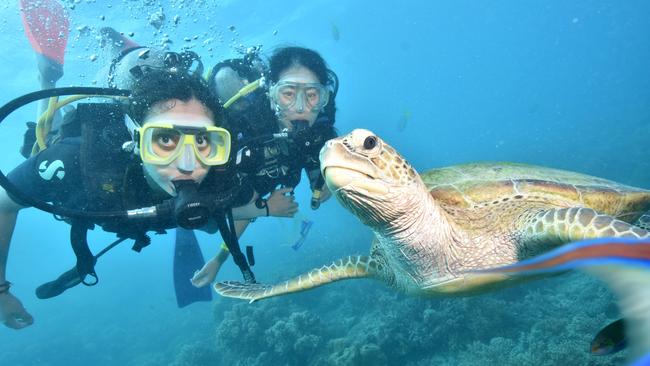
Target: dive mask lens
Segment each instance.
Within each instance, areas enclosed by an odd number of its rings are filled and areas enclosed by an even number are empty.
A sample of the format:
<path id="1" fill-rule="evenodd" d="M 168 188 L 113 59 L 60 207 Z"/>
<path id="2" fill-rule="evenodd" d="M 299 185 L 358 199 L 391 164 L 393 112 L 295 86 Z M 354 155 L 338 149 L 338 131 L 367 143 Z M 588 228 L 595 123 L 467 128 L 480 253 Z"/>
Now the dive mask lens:
<path id="1" fill-rule="evenodd" d="M 270 95 L 272 99 L 281 109 L 285 110 L 294 108 L 297 110 L 309 109 L 307 110 L 319 110 L 325 107 L 329 100 L 329 92 L 326 87 L 319 83 L 307 83 L 285 82 L 280 81 L 270 89 Z"/>
<path id="2" fill-rule="evenodd" d="M 180 157 L 190 158 L 185 155 L 192 151 L 195 157 L 204 164 L 210 166 L 221 165 L 227 162 L 230 152 L 230 135 L 228 131 L 222 128 L 214 127 L 192 127 L 169 124 L 148 124 L 140 130 L 140 149 L 143 162 L 158 165 L 168 165 Z"/>
<path id="3" fill-rule="evenodd" d="M 207 127 L 204 131 L 194 135 L 194 150 L 197 158 L 205 164 L 210 166 L 217 165 L 222 165 L 226 163 L 229 157 L 230 151 L 230 144 L 231 138 L 229 132 L 225 129 L 214 127 Z"/>
<path id="4" fill-rule="evenodd" d="M 182 134 L 172 128 L 165 126 L 160 126 L 148 125 L 140 130 L 140 149 L 143 162 L 159 165 L 169 164 L 180 155 L 182 146 L 181 142 Z"/>

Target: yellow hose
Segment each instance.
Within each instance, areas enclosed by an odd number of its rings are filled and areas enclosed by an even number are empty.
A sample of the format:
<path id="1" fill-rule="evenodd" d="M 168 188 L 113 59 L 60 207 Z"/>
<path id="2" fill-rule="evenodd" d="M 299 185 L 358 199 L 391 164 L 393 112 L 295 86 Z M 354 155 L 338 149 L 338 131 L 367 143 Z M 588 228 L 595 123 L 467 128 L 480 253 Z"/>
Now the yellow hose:
<path id="1" fill-rule="evenodd" d="M 54 117 L 57 110 L 73 102 L 83 99 L 98 96 L 90 95 L 76 95 L 67 98 L 59 102 L 57 97 L 53 97 L 49 99 L 48 106 L 45 112 L 42 113 L 38 120 L 35 132 L 36 136 L 36 142 L 32 149 L 32 156 L 46 148 L 46 139 L 51 130 Z"/>
<path id="2" fill-rule="evenodd" d="M 40 116 L 37 122 L 36 131 L 35 129 L 36 136 L 37 152 L 46 148 L 46 143 L 45 141 L 48 133 L 51 128 L 51 122 L 55 113 L 56 109 L 55 108 L 58 101 L 58 97 L 53 97 L 49 99 L 48 106 L 44 113 Z"/>
<path id="3" fill-rule="evenodd" d="M 249 94 L 259 88 L 261 85 L 263 78 L 260 78 L 246 85 L 242 88 L 232 97 L 226 102 L 224 103 L 223 108 L 227 108 L 234 103 L 240 98 L 244 96 Z"/>

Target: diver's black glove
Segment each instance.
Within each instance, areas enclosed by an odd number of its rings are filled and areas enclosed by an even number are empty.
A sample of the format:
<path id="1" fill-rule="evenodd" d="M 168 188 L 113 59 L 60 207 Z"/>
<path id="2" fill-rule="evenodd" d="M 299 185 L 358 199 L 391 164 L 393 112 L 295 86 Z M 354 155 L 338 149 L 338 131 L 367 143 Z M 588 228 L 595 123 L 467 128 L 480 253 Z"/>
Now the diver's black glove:
<path id="1" fill-rule="evenodd" d="M 36 132 L 35 134 L 36 127 L 36 123 L 31 121 L 26 123 L 27 129 L 24 134 L 23 139 L 23 143 L 20 149 L 20 153 L 25 159 L 30 158 L 33 147 L 36 142 Z"/>

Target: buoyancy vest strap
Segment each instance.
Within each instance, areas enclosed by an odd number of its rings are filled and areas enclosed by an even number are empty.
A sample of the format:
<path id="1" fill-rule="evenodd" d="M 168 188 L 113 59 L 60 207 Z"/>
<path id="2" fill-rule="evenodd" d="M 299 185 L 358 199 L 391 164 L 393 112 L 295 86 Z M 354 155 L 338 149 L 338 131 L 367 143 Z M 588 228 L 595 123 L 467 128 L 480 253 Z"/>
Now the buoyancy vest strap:
<path id="1" fill-rule="evenodd" d="M 87 232 L 90 227 L 89 223 L 83 220 L 76 219 L 72 221 L 70 233 L 70 239 L 74 253 L 77 259 L 76 266 L 77 271 L 84 285 L 92 286 L 98 283 L 98 277 L 94 268 L 96 260 L 89 248 L 87 238 Z M 88 275 L 95 279 L 90 282 L 86 282 L 86 276 Z"/>
<path id="2" fill-rule="evenodd" d="M 48 299 L 59 295 L 68 289 L 73 287 L 82 282 L 82 278 L 79 276 L 79 272 L 76 266 L 62 274 L 55 280 L 46 283 L 40 286 L 36 290 L 36 294 L 39 299 Z M 95 256 L 95 260 L 129 237 L 124 236 L 119 238 L 102 250 Z"/>
<path id="3" fill-rule="evenodd" d="M 221 214 L 216 217 L 217 224 L 222 237 L 229 251 L 233 257 L 234 262 L 239 268 L 244 278 L 245 282 L 250 283 L 255 283 L 255 277 L 244 255 L 241 251 L 234 226 L 234 221 L 232 217 L 232 211 L 228 210 L 227 214 Z"/>

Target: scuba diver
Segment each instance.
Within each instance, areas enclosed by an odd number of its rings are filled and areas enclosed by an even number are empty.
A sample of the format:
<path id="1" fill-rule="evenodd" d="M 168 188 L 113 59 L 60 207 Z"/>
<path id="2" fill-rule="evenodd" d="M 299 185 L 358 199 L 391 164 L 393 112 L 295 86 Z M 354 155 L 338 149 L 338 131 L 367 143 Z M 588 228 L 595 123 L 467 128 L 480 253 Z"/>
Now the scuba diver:
<path id="1" fill-rule="evenodd" d="M 293 190 L 301 180 L 302 169 L 306 171 L 313 194 L 311 202 L 312 209 L 316 209 L 331 196 L 321 175 L 318 154 L 326 141 L 335 137 L 335 98 L 338 87 L 338 79 L 318 53 L 310 49 L 299 47 L 287 47 L 276 50 L 270 58 L 268 70 L 264 69 L 255 53 L 249 53 L 242 59 L 228 60 L 215 65 L 210 74 L 209 83 L 226 109 L 228 125 L 237 152 L 233 158 L 238 170 L 244 173 L 255 192 L 255 201 L 244 207 L 257 216 L 293 217 L 299 209 L 293 195 Z M 213 281 L 221 266 L 228 257 L 228 249 L 222 246 L 218 254 L 196 273 L 191 281 L 197 287 L 206 286 Z M 311 221 L 303 221 L 301 231 L 301 239 L 293 246 L 296 250 L 302 243 L 311 225 Z M 268 85 L 268 94 L 261 87 L 265 78 Z"/>
<path id="2" fill-rule="evenodd" d="M 18 329 L 31 325 L 34 319 L 10 291 L 11 283 L 6 280 L 7 260 L 10 242 L 20 209 L 31 206 L 53 213 L 71 224 L 71 243 L 77 259 L 77 266 L 57 279 L 37 288 L 38 298 L 51 298 L 80 283 L 93 286 L 98 280 L 94 267 L 98 257 L 120 242 L 129 238 L 135 240 L 134 250 L 139 251 L 150 243 L 147 231 L 159 232 L 179 226 L 213 232 L 218 229 L 229 249 L 240 253 L 231 208 L 251 202 L 252 191 L 242 188 L 241 180 L 227 165 L 230 153 L 230 133 L 217 125 L 223 123 L 222 109 L 199 74 L 188 72 L 187 64 L 181 55 L 167 51 L 162 67 L 149 64 L 130 67 L 134 82 L 131 90 L 97 88 L 71 88 L 47 89 L 20 97 L 0 108 L 0 122 L 16 109 L 28 103 L 62 95 L 81 94 L 119 98 L 120 102 L 100 103 L 77 103 L 76 108 L 66 113 L 56 138 L 47 147 L 41 133 L 37 143 L 41 150 L 6 175 L 0 173 L 0 256 L 0 319 L 8 327 Z M 96 225 L 119 236 L 117 240 L 95 256 L 89 251 L 86 233 Z M 255 280 L 242 254 L 238 262 L 247 282 Z M 50 103 L 59 107 L 67 101 Z"/>
<path id="3" fill-rule="evenodd" d="M 95 80 L 100 85 L 113 88 L 129 89 L 135 80 L 150 70 L 164 68 L 172 70 L 184 70 L 196 75 L 201 75 L 203 70 L 202 64 L 197 54 L 190 51 L 178 53 L 142 46 L 111 27 L 102 27 L 98 32 L 99 45 L 106 59 L 110 60 L 99 72 Z M 25 32 L 35 52 L 37 59 L 41 89 L 55 88 L 57 80 L 63 76 L 63 63 L 69 23 L 66 12 L 57 0 L 21 0 L 24 9 L 22 13 Z M 175 293 L 178 306 L 182 307 L 197 301 L 212 301 L 212 292 L 208 289 L 197 289 L 188 280 L 198 268 L 202 267 L 205 262 L 200 249 L 194 238 L 183 239 L 183 231 L 176 231 L 177 238 L 174 250 L 173 275 Z M 28 122 L 21 153 L 26 159 L 40 151 L 39 145 L 49 146 L 52 140 L 60 137 L 60 130 L 70 129 L 65 126 L 61 129 L 62 113 L 58 108 L 51 108 L 48 97 L 39 101 L 37 119 L 40 123 Z M 37 133 L 39 129 L 49 131 L 41 136 L 41 144 L 37 144 Z M 71 107 L 63 105 L 62 112 Z M 47 135 L 48 139 L 43 143 L 43 135 Z"/>

